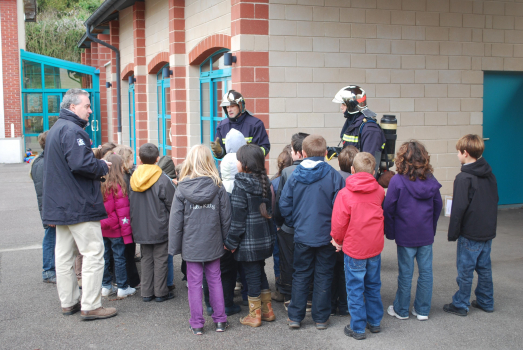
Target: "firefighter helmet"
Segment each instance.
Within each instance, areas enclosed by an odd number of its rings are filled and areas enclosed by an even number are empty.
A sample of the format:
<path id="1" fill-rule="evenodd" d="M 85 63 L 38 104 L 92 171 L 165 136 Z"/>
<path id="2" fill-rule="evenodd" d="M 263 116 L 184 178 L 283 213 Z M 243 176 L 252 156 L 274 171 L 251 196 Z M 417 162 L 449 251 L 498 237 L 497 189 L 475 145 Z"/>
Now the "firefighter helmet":
<path id="1" fill-rule="evenodd" d="M 242 95 L 238 92 L 234 90 L 229 90 L 223 97 L 222 101 L 220 105 L 223 109 L 226 116 L 227 115 L 228 117 L 227 107 L 231 105 L 236 105 L 239 107 L 240 111 L 238 116 L 244 113 L 246 109 L 245 108 L 245 101 Z"/>
<path id="2" fill-rule="evenodd" d="M 353 85 L 345 87 L 338 91 L 334 98 L 331 102 L 337 103 L 341 103 L 346 105 L 349 114 L 354 114 L 362 111 L 367 108 L 366 95 L 365 91 L 361 87 Z"/>

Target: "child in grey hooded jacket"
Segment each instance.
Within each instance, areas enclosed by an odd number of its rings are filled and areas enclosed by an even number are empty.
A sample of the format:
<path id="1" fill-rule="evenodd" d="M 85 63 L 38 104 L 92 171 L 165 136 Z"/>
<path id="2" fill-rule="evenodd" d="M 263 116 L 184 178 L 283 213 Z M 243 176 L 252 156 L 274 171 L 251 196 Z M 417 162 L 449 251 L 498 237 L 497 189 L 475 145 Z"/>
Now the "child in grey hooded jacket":
<path id="1" fill-rule="evenodd" d="M 240 147 L 247 144 L 244 135 L 239 131 L 235 129 L 231 129 L 227 134 L 224 140 L 227 154 L 224 157 L 220 165 L 220 170 L 223 184 L 227 192 L 231 194 L 234 187 L 235 176 L 238 172 L 237 167 L 237 160 L 236 153 Z"/>

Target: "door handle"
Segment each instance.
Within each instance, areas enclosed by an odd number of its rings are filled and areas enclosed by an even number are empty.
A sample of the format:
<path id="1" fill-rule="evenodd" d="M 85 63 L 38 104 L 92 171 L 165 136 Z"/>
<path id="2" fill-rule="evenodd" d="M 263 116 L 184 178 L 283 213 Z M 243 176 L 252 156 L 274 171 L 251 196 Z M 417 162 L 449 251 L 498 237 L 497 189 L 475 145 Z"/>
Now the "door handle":
<path id="1" fill-rule="evenodd" d="M 96 120 L 96 131 L 99 131 L 99 122 L 100 121 Z"/>
<path id="2" fill-rule="evenodd" d="M 96 131 L 94 126 L 95 122 L 94 118 L 91 123 L 91 129 L 93 132 Z"/>
<path id="3" fill-rule="evenodd" d="M 490 138 L 483 138 L 483 141 L 487 141 L 491 139 Z"/>

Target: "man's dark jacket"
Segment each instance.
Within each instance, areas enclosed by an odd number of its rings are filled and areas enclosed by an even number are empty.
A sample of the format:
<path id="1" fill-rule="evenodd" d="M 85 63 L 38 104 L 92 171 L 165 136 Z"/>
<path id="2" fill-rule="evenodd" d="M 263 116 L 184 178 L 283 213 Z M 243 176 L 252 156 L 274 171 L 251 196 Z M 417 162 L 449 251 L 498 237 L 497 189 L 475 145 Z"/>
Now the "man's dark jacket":
<path id="1" fill-rule="evenodd" d="M 448 236 L 448 241 L 456 241 L 460 235 L 468 239 L 475 241 L 487 241 L 496 237 L 497 217 L 497 205 L 499 200 L 496 179 L 489 164 L 481 157 L 476 162 L 462 165 L 461 172 L 456 177 L 454 184 L 451 214 L 449 225 Z"/>
<path id="2" fill-rule="evenodd" d="M 222 158 L 225 154 L 225 150 L 226 136 L 231 129 L 235 129 L 241 132 L 244 136 L 247 142 L 255 144 L 261 147 L 266 157 L 270 150 L 270 142 L 263 122 L 259 119 L 249 114 L 249 112 L 244 112 L 235 122 L 229 118 L 226 118 L 220 122 L 217 128 L 216 136 L 220 138 L 220 144 L 223 150 Z"/>
<path id="3" fill-rule="evenodd" d="M 83 128 L 87 125 L 87 121 L 81 119 L 74 113 L 66 109 L 61 109 L 59 118 L 50 130 L 46 139 L 42 204 L 43 208 L 43 223 L 50 225 L 69 225 L 92 221 L 99 221 L 107 217 L 100 188 L 100 178 L 108 172 L 108 166 L 104 161 L 96 159 L 90 146 L 90 138 Z"/>
<path id="4" fill-rule="evenodd" d="M 43 187 L 44 155 L 44 151 L 37 157 L 33 161 L 31 167 L 31 177 L 34 183 L 40 215 L 42 218 L 42 195 Z M 48 229 L 48 226 L 44 224 L 44 229 Z"/>

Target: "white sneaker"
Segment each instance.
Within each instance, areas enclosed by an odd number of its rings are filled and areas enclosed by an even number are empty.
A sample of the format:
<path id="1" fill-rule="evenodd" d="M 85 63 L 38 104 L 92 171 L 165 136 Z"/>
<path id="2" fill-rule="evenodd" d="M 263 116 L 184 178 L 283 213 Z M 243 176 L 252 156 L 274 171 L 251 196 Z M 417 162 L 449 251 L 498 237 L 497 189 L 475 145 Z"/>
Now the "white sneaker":
<path id="1" fill-rule="evenodd" d="M 110 289 L 108 288 L 102 287 L 102 297 L 108 297 L 108 296 L 116 294 L 117 290 L 118 289 L 114 286 L 112 284 Z"/>
<path id="2" fill-rule="evenodd" d="M 404 320 L 409 318 L 408 316 L 404 317 L 401 316 L 397 314 L 394 310 L 394 306 L 392 305 L 390 305 L 387 310 L 387 313 L 391 316 L 395 317 L 401 320 Z"/>
<path id="3" fill-rule="evenodd" d="M 124 298 L 128 296 L 134 295 L 136 293 L 136 289 L 129 286 L 125 289 L 119 288 L 118 289 L 117 297 L 120 298 Z"/>
<path id="4" fill-rule="evenodd" d="M 428 320 L 428 316 L 424 316 L 417 314 L 414 308 L 413 307 L 411 311 L 412 315 L 416 316 L 419 321 L 423 321 Z"/>

